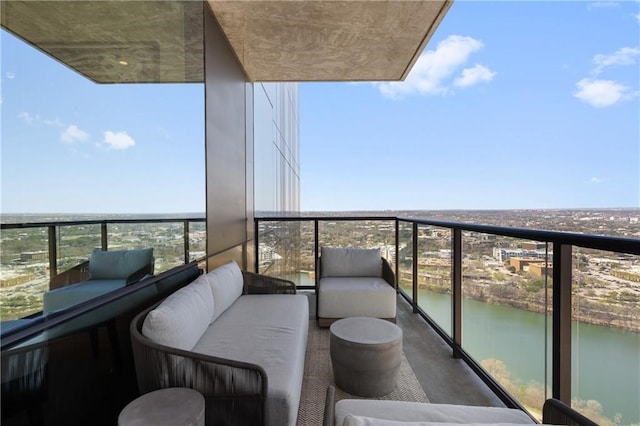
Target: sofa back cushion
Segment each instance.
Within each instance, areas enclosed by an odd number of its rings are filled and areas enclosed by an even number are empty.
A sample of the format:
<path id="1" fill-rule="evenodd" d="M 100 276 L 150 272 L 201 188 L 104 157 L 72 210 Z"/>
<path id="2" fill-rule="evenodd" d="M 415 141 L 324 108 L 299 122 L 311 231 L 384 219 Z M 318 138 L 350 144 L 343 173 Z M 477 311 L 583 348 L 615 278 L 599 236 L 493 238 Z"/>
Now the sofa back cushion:
<path id="1" fill-rule="evenodd" d="M 154 342 L 164 345 L 184 350 L 191 350 L 211 323 L 214 312 L 214 304 L 210 286 L 207 281 L 199 278 L 169 296 L 159 305 L 148 313 L 143 323 L 142 334 Z"/>
<path id="2" fill-rule="evenodd" d="M 209 283 L 212 292 L 214 303 L 214 314 L 211 321 L 212 322 L 234 303 L 237 298 L 241 296 L 243 292 L 244 282 L 242 272 L 235 261 L 230 262 L 215 269 L 202 277 Z"/>
<path id="3" fill-rule="evenodd" d="M 321 247 L 322 278 L 329 277 L 381 277 L 382 273 L 382 263 L 379 249 L 342 248 L 332 247 Z"/>
<path id="4" fill-rule="evenodd" d="M 89 261 L 89 272 L 91 280 L 100 279 L 104 280 L 115 279 L 123 279 L 153 262 L 153 248 L 138 249 L 113 251 L 108 251 L 94 250 L 90 256 Z"/>

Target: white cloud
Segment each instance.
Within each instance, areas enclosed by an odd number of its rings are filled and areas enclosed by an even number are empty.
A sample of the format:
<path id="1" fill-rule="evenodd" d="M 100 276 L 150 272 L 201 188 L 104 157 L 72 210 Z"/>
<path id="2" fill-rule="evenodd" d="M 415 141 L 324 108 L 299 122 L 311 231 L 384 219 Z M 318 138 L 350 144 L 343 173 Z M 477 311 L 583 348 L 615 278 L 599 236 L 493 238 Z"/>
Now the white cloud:
<path id="1" fill-rule="evenodd" d="M 64 127 L 64 124 L 57 118 L 55 119 L 44 119 L 43 122 L 44 124 L 55 127 Z"/>
<path id="2" fill-rule="evenodd" d="M 40 118 L 38 115 L 34 116 L 33 116 L 27 112 L 22 112 L 18 115 L 18 119 L 19 118 L 28 124 L 32 124 Z"/>
<path id="3" fill-rule="evenodd" d="M 595 66 L 593 73 L 598 74 L 608 67 L 619 65 L 631 65 L 635 63 L 635 57 L 640 55 L 640 48 L 624 47 L 609 55 L 603 54 L 594 55 L 593 62 Z"/>
<path id="4" fill-rule="evenodd" d="M 75 125 L 70 125 L 63 131 L 60 137 L 61 141 L 65 143 L 72 144 L 72 143 L 85 141 L 89 138 L 89 134 L 79 128 Z"/>
<path id="5" fill-rule="evenodd" d="M 600 178 L 596 177 L 592 177 L 590 180 L 591 183 L 596 183 L 594 184 L 602 183 L 604 180 Z"/>
<path id="6" fill-rule="evenodd" d="M 588 10 L 599 8 L 611 8 L 618 7 L 619 3 L 617 1 L 613 1 L 607 0 L 609 1 L 599 1 L 593 2 L 588 5 Z"/>
<path id="7" fill-rule="evenodd" d="M 464 69 L 459 77 L 454 80 L 453 84 L 458 87 L 466 87 L 474 85 L 483 82 L 487 82 L 492 80 L 496 73 L 484 66 L 477 63 L 474 67 Z"/>
<path id="8" fill-rule="evenodd" d="M 640 13 L 637 14 L 633 16 L 637 19 L 638 23 L 640 23 Z"/>
<path id="9" fill-rule="evenodd" d="M 118 132 L 106 131 L 104 134 L 104 143 L 108 145 L 112 149 L 123 150 L 131 147 L 135 145 L 134 139 L 125 132 Z"/>
<path id="10" fill-rule="evenodd" d="M 634 96 L 629 92 L 629 88 L 610 80 L 598 80 L 585 78 L 576 83 L 577 91 L 573 93 L 575 97 L 593 106 L 598 108 L 611 106 L 618 102 L 624 98 Z"/>
<path id="11" fill-rule="evenodd" d="M 15 73 L 11 72 L 6 72 L 5 74 L 8 79 L 14 79 L 15 77 Z"/>
<path id="12" fill-rule="evenodd" d="M 383 95 L 392 98 L 415 93 L 426 95 L 446 94 L 449 90 L 450 79 L 454 73 L 468 61 L 470 55 L 483 47 L 483 43 L 471 37 L 456 35 L 451 35 L 437 44 L 436 49 L 423 52 L 414 65 L 410 73 L 403 82 L 376 83 Z"/>

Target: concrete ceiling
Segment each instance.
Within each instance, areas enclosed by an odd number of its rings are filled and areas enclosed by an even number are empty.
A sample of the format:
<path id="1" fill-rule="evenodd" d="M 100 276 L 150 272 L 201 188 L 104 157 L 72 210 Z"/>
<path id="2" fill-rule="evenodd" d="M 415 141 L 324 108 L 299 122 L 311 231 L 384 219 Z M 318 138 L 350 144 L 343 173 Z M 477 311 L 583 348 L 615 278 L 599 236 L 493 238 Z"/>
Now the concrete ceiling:
<path id="1" fill-rule="evenodd" d="M 254 81 L 380 81 L 401 80 L 405 78 L 451 5 L 451 0 L 345 0 L 300 0 L 296 1 L 246 0 L 206 0 L 221 26 L 249 80 Z M 1 23 L 4 28 L 61 62 L 98 83 L 193 82 L 203 82 L 203 7 L 207 4 L 196 0 L 139 1 L 125 0 L 67 1 L 2 0 Z"/>
<path id="2" fill-rule="evenodd" d="M 1 10 L 2 27 L 95 82 L 110 83 L 203 82 L 203 3 L 199 1 L 145 1 L 117 0 L 77 1 L 61 0 L 55 1 L 3 0 Z"/>
<path id="3" fill-rule="evenodd" d="M 282 1 L 258 0 L 237 1 L 207 0 L 249 78 L 254 81 L 376 81 L 403 80 L 407 75 L 451 5 L 452 1 L 438 0 L 410 1 L 392 0 L 342 0 Z"/>

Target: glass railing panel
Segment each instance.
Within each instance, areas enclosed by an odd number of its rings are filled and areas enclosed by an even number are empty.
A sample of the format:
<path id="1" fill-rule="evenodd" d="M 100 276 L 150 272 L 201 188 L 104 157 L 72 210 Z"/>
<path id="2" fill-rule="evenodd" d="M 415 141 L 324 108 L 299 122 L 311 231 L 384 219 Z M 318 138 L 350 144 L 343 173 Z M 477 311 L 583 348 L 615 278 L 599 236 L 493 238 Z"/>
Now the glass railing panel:
<path id="1" fill-rule="evenodd" d="M 628 255 L 573 247 L 572 292 L 572 311 L 574 315 L 572 326 L 572 406 L 599 424 L 640 424 L 640 411 L 638 404 L 640 395 L 640 256 Z"/>
<path id="2" fill-rule="evenodd" d="M 48 232 L 47 228 L 4 229 L 0 236 L 0 316 L 3 322 L 10 320 L 16 320 L 38 312 L 42 311 L 42 295 L 44 291 L 48 290 L 50 275 L 49 269 Z"/>
<path id="3" fill-rule="evenodd" d="M 258 250 L 258 273 L 294 281 L 297 286 L 315 286 L 314 229 L 314 221 L 276 221 L 260 220 L 258 232 L 259 245 Z"/>
<path id="4" fill-rule="evenodd" d="M 418 225 L 418 304 L 450 337 L 452 333 L 452 255 L 451 251 L 452 243 L 451 229 L 422 225 Z"/>
<path id="5" fill-rule="evenodd" d="M 206 223 L 203 221 L 189 221 L 189 261 L 195 261 L 193 260 L 204 258 L 206 255 Z"/>
<path id="6" fill-rule="evenodd" d="M 93 250 L 101 248 L 101 228 L 100 224 L 89 224 L 87 225 L 80 225 L 58 226 L 56 235 L 57 239 L 57 267 L 58 273 L 65 271 L 83 262 L 88 260 L 89 256 Z"/>
<path id="7" fill-rule="evenodd" d="M 462 346 L 508 392 L 534 415 L 540 419 L 542 406 L 549 393 L 547 382 L 550 365 L 547 350 L 550 340 L 551 317 L 545 314 L 551 305 L 552 267 L 552 248 L 547 244 L 479 233 L 463 232 L 462 242 L 463 252 L 463 313 Z"/>
<path id="8" fill-rule="evenodd" d="M 398 230 L 398 275 L 397 279 L 399 288 L 402 291 L 413 301 L 413 292 L 412 288 L 413 284 L 413 224 L 410 222 L 399 221 Z"/>
<path id="9" fill-rule="evenodd" d="M 114 223 L 108 225 L 107 230 L 108 250 L 122 250 L 144 248 L 153 248 L 153 255 L 155 259 L 155 265 L 154 272 L 157 274 L 179 265 L 184 264 L 184 226 L 183 222 L 164 222 L 160 223 Z"/>
<path id="10" fill-rule="evenodd" d="M 376 248 L 380 249 L 381 256 L 385 258 L 389 263 L 392 269 L 395 270 L 395 264 L 397 259 L 395 245 L 395 221 L 389 220 L 358 220 L 354 221 L 344 220 L 336 220 L 326 219 L 319 222 L 319 246 L 339 247 Z"/>

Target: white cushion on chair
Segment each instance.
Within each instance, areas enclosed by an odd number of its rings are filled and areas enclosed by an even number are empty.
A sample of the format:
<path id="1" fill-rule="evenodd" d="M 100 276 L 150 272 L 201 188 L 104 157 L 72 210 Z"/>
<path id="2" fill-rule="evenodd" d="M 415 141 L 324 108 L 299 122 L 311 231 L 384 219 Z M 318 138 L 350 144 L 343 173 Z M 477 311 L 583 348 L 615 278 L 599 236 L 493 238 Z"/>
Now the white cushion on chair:
<path id="1" fill-rule="evenodd" d="M 329 277 L 382 277 L 382 261 L 379 249 L 339 248 L 325 247 L 321 247 L 322 278 Z"/>
<path id="2" fill-rule="evenodd" d="M 318 290 L 318 317 L 323 318 L 342 318 L 354 316 L 365 316 L 381 318 L 394 318 L 396 314 L 396 293 L 394 288 L 382 278 L 370 277 L 348 277 L 344 278 L 322 278 L 319 283 Z"/>

